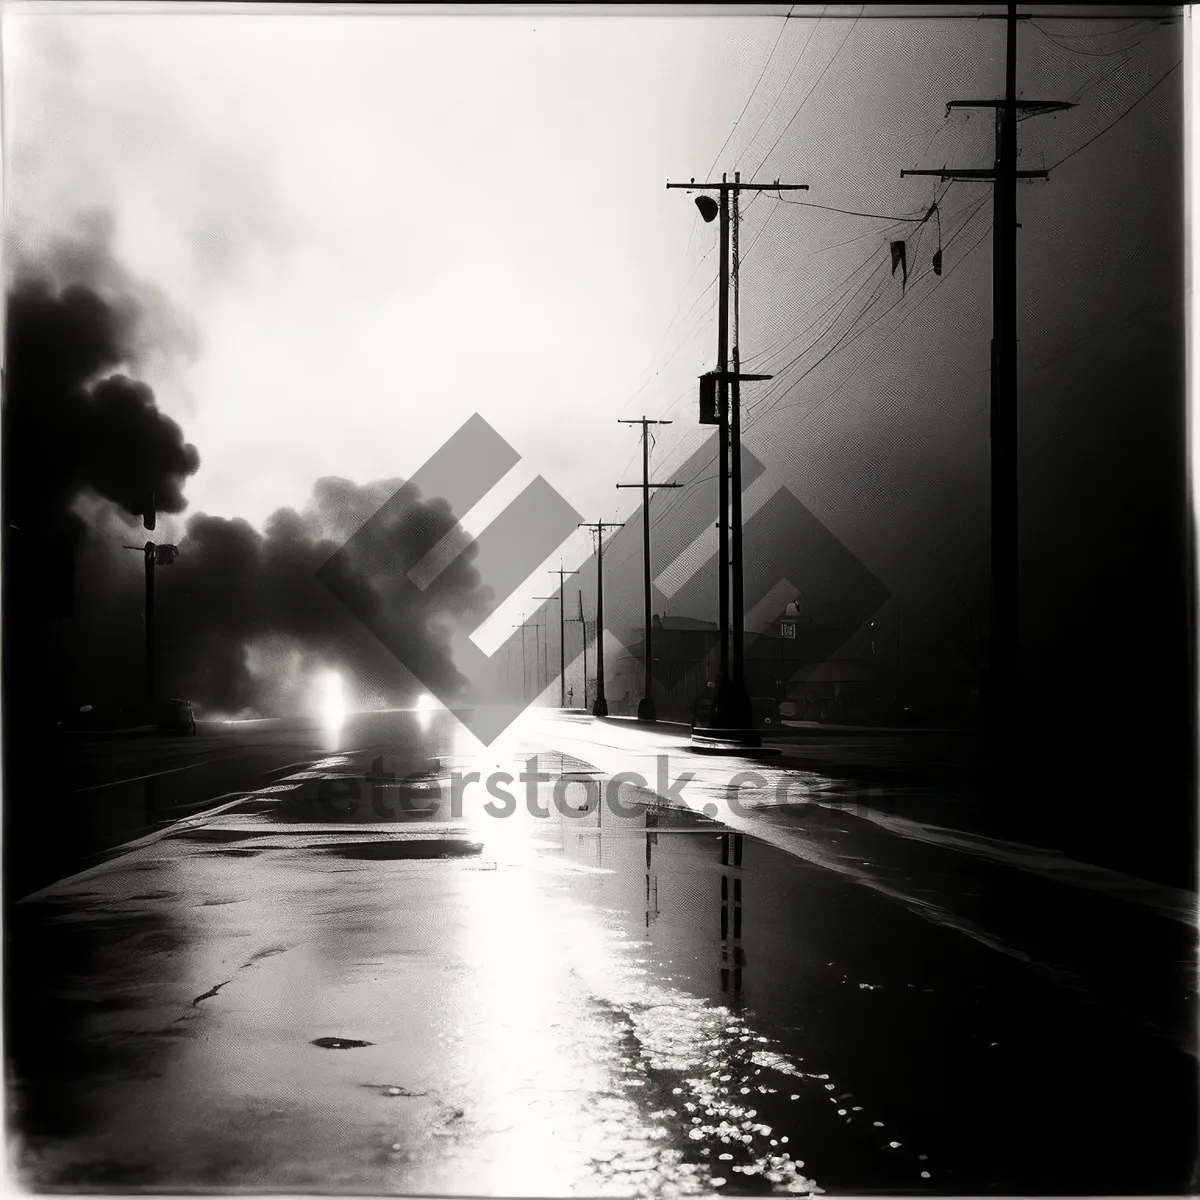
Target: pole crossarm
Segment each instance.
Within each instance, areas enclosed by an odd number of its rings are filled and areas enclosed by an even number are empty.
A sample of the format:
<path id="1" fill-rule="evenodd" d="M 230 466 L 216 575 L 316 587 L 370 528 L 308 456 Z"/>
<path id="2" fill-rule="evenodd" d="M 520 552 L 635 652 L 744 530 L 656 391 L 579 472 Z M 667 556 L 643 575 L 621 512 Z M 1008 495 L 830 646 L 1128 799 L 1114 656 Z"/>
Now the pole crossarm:
<path id="1" fill-rule="evenodd" d="M 730 371 L 713 371 L 705 374 L 720 381 L 730 382 L 735 381 L 760 381 L 773 379 L 774 375 L 764 374 L 749 374 Z"/>
<path id="2" fill-rule="evenodd" d="M 928 176 L 965 181 L 986 181 L 995 180 L 997 176 L 996 169 L 958 169 L 945 168 L 925 170 L 903 170 L 900 176 Z M 1027 179 L 1032 178 L 1049 179 L 1049 172 L 1044 171 L 1016 171 L 1013 176 L 1018 179 Z"/>
<path id="3" fill-rule="evenodd" d="M 1007 20 L 1008 16 L 1002 13 L 943 13 L 935 11 L 928 13 L 900 13 L 885 11 L 866 15 L 868 20 L 953 20 L 957 19 L 974 21 L 990 19 Z M 811 20 L 814 18 L 807 14 L 794 14 L 789 12 L 784 19 Z M 1014 14 L 1017 20 L 1032 19 L 1033 14 L 1029 13 Z M 1104 19 L 1092 16 L 1073 18 L 1093 20 Z M 834 19 L 839 15 L 826 13 L 827 18 Z M 1073 19 L 1070 17 L 1054 16 L 1054 19 Z M 1129 14 L 1122 14 L 1121 17 L 1114 17 L 1109 19 L 1121 19 Z M 1053 14 L 1040 14 L 1049 18 Z"/>
<path id="4" fill-rule="evenodd" d="M 716 190 L 722 192 L 747 191 L 749 190 L 760 191 L 809 190 L 809 185 L 788 184 L 784 185 L 777 181 L 760 183 L 740 182 L 727 182 L 697 183 L 693 180 L 687 183 L 667 183 L 667 189 L 704 190 Z"/>
<path id="5" fill-rule="evenodd" d="M 1020 100 L 1013 102 L 1015 108 L 1035 112 L 1048 112 L 1059 111 L 1077 107 L 1077 103 L 1062 101 Z M 1002 108 L 1008 106 L 1008 101 L 1002 100 L 973 100 L 951 101 L 947 103 L 947 115 L 951 109 L 964 107 L 981 108 Z"/>

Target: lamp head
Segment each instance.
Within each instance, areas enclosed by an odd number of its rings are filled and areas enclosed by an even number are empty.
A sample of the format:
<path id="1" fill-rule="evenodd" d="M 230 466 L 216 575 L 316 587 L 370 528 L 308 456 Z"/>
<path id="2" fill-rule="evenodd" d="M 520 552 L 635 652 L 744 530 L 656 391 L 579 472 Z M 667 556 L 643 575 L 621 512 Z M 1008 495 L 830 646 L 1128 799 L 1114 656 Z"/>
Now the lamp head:
<path id="1" fill-rule="evenodd" d="M 711 223 L 718 213 L 719 209 L 717 202 L 707 195 L 701 195 L 696 198 L 695 203 L 705 223 Z"/>

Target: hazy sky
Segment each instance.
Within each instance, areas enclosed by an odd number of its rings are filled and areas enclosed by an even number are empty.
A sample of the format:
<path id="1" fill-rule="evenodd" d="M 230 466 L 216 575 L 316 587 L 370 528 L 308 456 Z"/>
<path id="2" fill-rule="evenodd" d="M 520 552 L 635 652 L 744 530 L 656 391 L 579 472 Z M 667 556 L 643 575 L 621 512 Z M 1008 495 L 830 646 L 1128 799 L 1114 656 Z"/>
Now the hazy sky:
<path id="1" fill-rule="evenodd" d="M 302 505 L 318 476 L 407 477 L 473 412 L 479 412 L 524 455 L 522 480 L 540 472 L 589 520 L 634 512 L 639 496 L 613 487 L 638 478 L 636 434 L 617 417 L 674 417 L 654 448 L 660 478 L 696 449 L 695 377 L 715 361 L 715 225 L 700 224 L 690 196 L 663 186 L 717 170 L 811 185 L 804 202 L 888 217 L 923 215 L 936 193 L 933 180 L 898 178 L 905 167 L 991 164 L 990 115 L 945 114 L 947 100 L 996 97 L 1002 85 L 1001 22 L 883 20 L 853 6 L 770 7 L 737 16 L 545 11 L 479 15 L 323 12 L 23 10 L 4 9 L 6 197 L 10 226 L 28 238 L 62 230 L 93 207 L 114 214 L 116 252 L 131 271 L 162 289 L 197 333 L 195 356 L 147 368 L 164 407 L 181 422 L 204 462 L 187 487 L 193 510 L 260 521 L 280 505 Z M 944 277 L 928 273 L 938 228 L 806 207 L 764 195 L 743 209 L 743 363 L 782 378 L 747 394 L 747 445 L 875 570 L 886 578 L 903 545 L 938 558 L 976 537 L 985 500 L 991 189 L 962 183 L 940 190 Z M 1096 333 L 1171 300 L 1159 266 L 1174 253 L 1180 72 L 1140 99 L 1180 56 L 1180 29 L 1133 16 L 1096 24 L 1040 19 L 1021 28 L 1021 94 L 1081 101 L 1071 112 L 1021 123 L 1023 167 L 1051 166 L 1100 133 L 1044 182 L 1022 185 L 1023 372 L 1039 370 L 1080 342 L 1092 363 L 1107 345 Z M 887 272 L 887 241 L 909 238 L 909 294 Z M 1029 427 L 1030 446 L 1058 446 L 1064 434 L 1042 413 Z"/>

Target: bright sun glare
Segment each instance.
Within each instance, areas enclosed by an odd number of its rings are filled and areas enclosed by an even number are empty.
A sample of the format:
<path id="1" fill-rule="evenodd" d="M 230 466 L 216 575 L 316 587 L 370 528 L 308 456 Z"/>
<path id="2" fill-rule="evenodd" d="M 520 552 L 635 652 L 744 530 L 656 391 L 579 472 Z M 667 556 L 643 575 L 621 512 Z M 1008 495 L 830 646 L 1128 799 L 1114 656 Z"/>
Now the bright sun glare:
<path id="1" fill-rule="evenodd" d="M 344 721 L 346 709 L 343 680 L 337 672 L 328 671 L 323 679 L 321 703 L 321 714 L 324 725 L 329 730 L 339 730 Z"/>

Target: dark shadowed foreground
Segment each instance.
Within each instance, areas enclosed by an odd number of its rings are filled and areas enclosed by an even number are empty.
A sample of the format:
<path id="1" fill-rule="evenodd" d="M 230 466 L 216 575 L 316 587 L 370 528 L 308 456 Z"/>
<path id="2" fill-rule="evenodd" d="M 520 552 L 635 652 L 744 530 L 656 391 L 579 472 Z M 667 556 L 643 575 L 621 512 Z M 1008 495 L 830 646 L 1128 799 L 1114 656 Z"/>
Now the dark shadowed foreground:
<path id="1" fill-rule="evenodd" d="M 1193 990 L 1194 897 L 950 826 L 946 798 L 857 790 L 799 769 L 687 755 L 682 736 L 532 711 L 488 753 L 472 751 L 441 715 L 396 712 L 356 718 L 336 733 L 281 721 L 205 728 L 198 738 L 154 744 L 149 779 L 130 779 L 139 752 L 110 738 L 80 756 L 92 776 L 74 794 L 76 843 L 46 846 L 10 919 L 8 1021 L 15 1164 L 27 1185 L 50 1190 L 259 1189 L 441 1194 L 614 1195 L 863 1191 L 1174 1194 L 1194 1185 L 1196 1099 Z M 724 799 L 729 776 L 756 770 L 733 810 Z M 492 783 L 466 786 L 456 815 L 452 777 L 471 770 Z M 642 774 L 613 788 L 605 805 L 593 800 L 618 769 Z M 791 803 L 774 799 L 785 776 Z"/>

